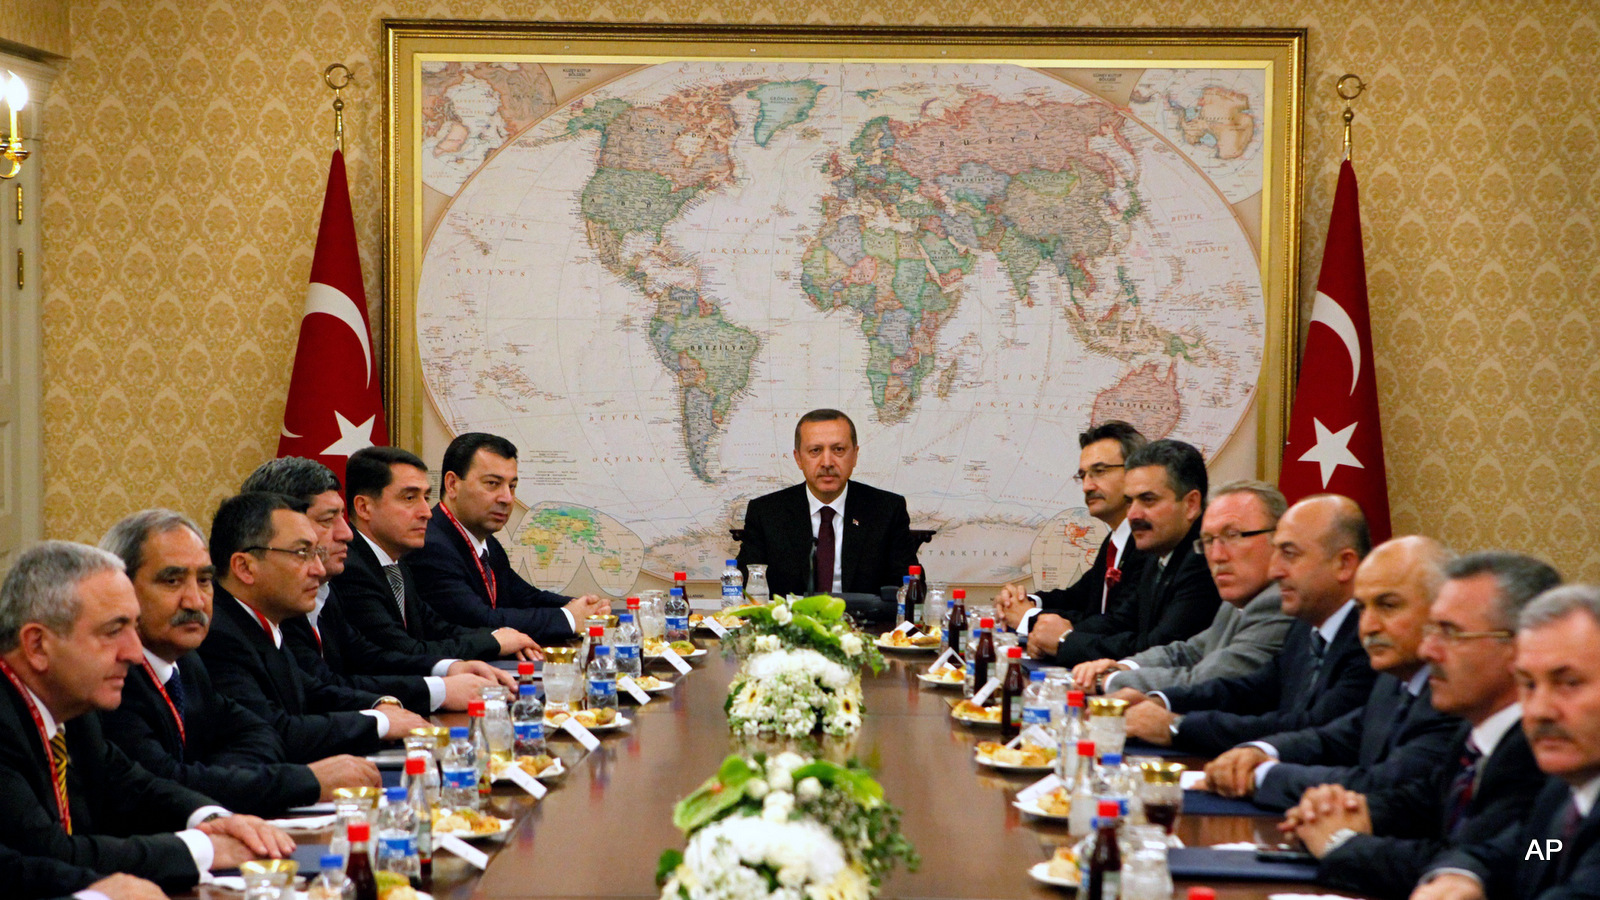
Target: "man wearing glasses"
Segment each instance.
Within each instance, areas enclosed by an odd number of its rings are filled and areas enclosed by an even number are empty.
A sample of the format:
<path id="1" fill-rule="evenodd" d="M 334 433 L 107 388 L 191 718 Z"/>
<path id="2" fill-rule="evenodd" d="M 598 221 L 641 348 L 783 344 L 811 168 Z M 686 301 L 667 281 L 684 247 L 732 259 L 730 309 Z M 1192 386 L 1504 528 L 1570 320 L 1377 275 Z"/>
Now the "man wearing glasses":
<path id="1" fill-rule="evenodd" d="M 1465 719 L 1471 730 L 1457 757 L 1428 777 L 1364 795 L 1333 784 L 1309 789 L 1279 828 L 1293 833 L 1320 862 L 1318 882 L 1338 888 L 1379 897 L 1404 898 L 1434 856 L 1452 846 L 1489 840 L 1508 823 L 1522 817 L 1546 782 L 1519 723 L 1523 714 L 1514 673 L 1516 620 L 1521 610 L 1537 595 L 1560 584 L 1560 576 L 1551 566 L 1525 555 L 1486 551 L 1453 560 L 1446 568 L 1447 580 L 1430 610 L 1419 655 L 1430 664 L 1431 703 L 1438 711 Z"/>
<path id="2" fill-rule="evenodd" d="M 1138 582 L 1144 560 L 1133 543 L 1126 518 L 1129 502 L 1124 493 L 1124 461 L 1148 441 L 1130 423 L 1112 419 L 1081 433 L 1078 469 L 1072 479 L 1082 486 L 1088 512 L 1112 530 L 1097 552 L 1093 564 L 1069 587 L 1029 594 L 1020 583 L 1005 585 L 996 596 L 995 609 L 1008 628 L 1030 635 L 1030 650 L 1053 649 L 1072 621 L 1104 613 L 1112 603 L 1132 594 Z"/>
<path id="3" fill-rule="evenodd" d="M 1215 678 L 1249 674 L 1271 659 L 1281 648 L 1293 619 L 1281 613 L 1281 594 L 1268 573 L 1272 552 L 1271 535 L 1288 504 L 1277 487 L 1258 481 L 1234 481 L 1213 491 L 1193 550 L 1205 559 L 1223 602 L 1209 628 L 1190 638 L 1155 646 L 1121 660 L 1103 659 L 1082 663 L 1073 670 L 1074 681 L 1086 690 L 1112 692 L 1128 688 L 1126 699 L 1143 699 L 1143 691 L 1197 683 Z"/>
<path id="4" fill-rule="evenodd" d="M 305 502 L 266 492 L 249 492 L 224 501 L 213 520 L 209 551 L 216 574 L 212 627 L 199 650 L 217 688 L 276 728 L 291 761 L 304 763 L 341 753 L 364 755 L 377 749 L 385 739 L 398 739 L 429 722 L 406 709 L 395 699 L 324 682 L 304 672 L 283 645 L 282 623 L 312 610 L 325 572 L 318 532 L 304 513 Z"/>

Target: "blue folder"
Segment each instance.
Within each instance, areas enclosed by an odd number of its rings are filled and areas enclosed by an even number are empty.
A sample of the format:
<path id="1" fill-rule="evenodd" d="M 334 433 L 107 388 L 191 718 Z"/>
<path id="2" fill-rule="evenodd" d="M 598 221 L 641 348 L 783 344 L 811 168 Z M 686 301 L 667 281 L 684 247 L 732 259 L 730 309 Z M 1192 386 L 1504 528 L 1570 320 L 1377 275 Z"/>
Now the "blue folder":
<path id="1" fill-rule="evenodd" d="M 292 854 L 292 858 L 297 862 L 299 875 L 309 878 L 314 878 L 320 871 L 320 865 L 321 857 L 328 852 L 329 844 L 323 843 L 299 843 Z M 219 871 L 213 874 L 221 876 L 236 875 L 241 874 L 237 869 Z"/>
<path id="2" fill-rule="evenodd" d="M 1313 882 L 1317 876 L 1317 866 L 1312 863 L 1286 862 L 1266 862 L 1257 860 L 1255 850 L 1222 850 L 1207 848 L 1172 848 L 1168 855 L 1168 864 L 1172 876 L 1178 879 Z"/>
<path id="3" fill-rule="evenodd" d="M 1203 791 L 1184 790 L 1183 813 L 1196 815 L 1280 817 L 1280 813 L 1257 805 L 1249 800 L 1229 798 Z"/>

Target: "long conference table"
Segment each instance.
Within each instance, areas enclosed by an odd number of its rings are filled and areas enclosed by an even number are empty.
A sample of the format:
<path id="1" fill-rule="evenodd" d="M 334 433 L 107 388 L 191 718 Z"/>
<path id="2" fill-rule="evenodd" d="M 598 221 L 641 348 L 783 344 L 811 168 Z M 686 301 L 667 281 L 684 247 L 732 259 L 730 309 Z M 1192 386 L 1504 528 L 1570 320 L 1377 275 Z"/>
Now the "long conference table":
<path id="1" fill-rule="evenodd" d="M 517 822 L 505 839 L 474 842 L 493 857 L 482 873 L 446 853 L 437 854 L 429 892 L 438 900 L 517 898 L 652 898 L 660 895 L 654 881 L 660 852 L 685 845 L 671 821 L 673 805 L 713 774 L 732 747 L 723 708 L 727 687 L 737 671 L 737 660 L 726 658 L 715 640 L 698 639 L 710 652 L 694 661 L 694 671 L 680 678 L 662 662 L 652 663 L 647 672 L 679 681 L 675 689 L 641 708 L 625 702 L 622 712 L 634 721 L 624 730 L 599 734 L 601 747 L 589 754 L 564 733 L 551 739 L 551 750 L 570 769 L 539 802 L 508 783 L 498 783 L 487 810 Z M 931 661 L 928 655 L 884 652 L 888 663 L 882 674 L 863 673 L 865 718 L 854 755 L 874 770 L 890 802 L 903 810 L 902 829 L 923 858 L 919 871 L 895 870 L 879 891 L 885 900 L 993 898 L 1060 900 L 1073 892 L 1036 883 L 1026 871 L 1069 840 L 1065 827 L 1027 817 L 1011 804 L 1015 793 L 1037 779 L 1039 774 L 1007 775 L 974 762 L 974 744 L 997 735 L 994 729 L 970 728 L 949 718 L 947 698 L 959 693 L 924 685 L 915 678 Z M 1188 847 L 1276 839 L 1273 817 L 1183 816 L 1176 832 Z M 1222 900 L 1260 900 L 1270 894 L 1315 892 L 1311 885 L 1262 882 L 1179 882 L 1177 898 L 1193 883 L 1214 887 Z M 439 716 L 442 724 L 464 724 L 464 715 Z M 201 896 L 235 896 L 204 887 Z"/>

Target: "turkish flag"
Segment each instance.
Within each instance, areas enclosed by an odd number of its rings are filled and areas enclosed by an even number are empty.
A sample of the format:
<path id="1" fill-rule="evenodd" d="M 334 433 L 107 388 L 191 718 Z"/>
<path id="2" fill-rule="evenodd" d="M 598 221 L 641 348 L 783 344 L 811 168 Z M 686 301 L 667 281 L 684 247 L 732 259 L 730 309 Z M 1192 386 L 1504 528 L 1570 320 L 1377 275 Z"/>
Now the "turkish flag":
<path id="1" fill-rule="evenodd" d="M 343 481 L 347 457 L 364 446 L 387 444 L 387 432 L 342 151 L 335 151 L 332 158 L 280 440 L 277 456 L 302 456 L 322 462 Z"/>
<path id="2" fill-rule="evenodd" d="M 1282 458 L 1279 486 L 1291 503 L 1311 494 L 1327 492 L 1344 495 L 1356 501 L 1365 513 L 1374 543 L 1389 539 L 1391 528 L 1365 273 L 1356 177 L 1349 159 L 1341 165 L 1319 281 Z"/>

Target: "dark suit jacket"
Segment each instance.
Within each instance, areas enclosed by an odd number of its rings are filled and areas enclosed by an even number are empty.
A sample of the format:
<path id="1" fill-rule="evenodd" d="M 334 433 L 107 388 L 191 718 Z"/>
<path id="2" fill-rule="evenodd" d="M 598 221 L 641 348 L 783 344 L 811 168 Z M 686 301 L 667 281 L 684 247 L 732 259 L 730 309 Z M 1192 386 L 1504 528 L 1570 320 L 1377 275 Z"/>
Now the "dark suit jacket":
<path id="1" fill-rule="evenodd" d="M 1392 676 L 1380 673 L 1363 708 L 1353 710 L 1327 724 L 1262 738 L 1278 750 L 1281 762 L 1267 773 L 1253 798 L 1258 805 L 1281 810 L 1297 804 L 1306 788 L 1334 782 L 1362 793 L 1397 785 L 1407 780 L 1430 778 L 1458 752 L 1467 732 L 1466 722 L 1433 709 L 1430 690 L 1426 685 L 1418 696 L 1406 703 L 1404 683 Z M 1407 707 L 1403 718 L 1396 716 L 1402 704 Z"/>
<path id="2" fill-rule="evenodd" d="M 905 497 L 852 480 L 848 487 L 842 521 L 834 524 L 843 527 L 841 574 L 842 591 L 878 595 L 883 587 L 899 586 L 911 565 L 917 565 L 917 542 L 911 534 Z M 812 535 L 806 485 L 802 483 L 749 501 L 737 564 L 747 575 L 750 564 L 766 564 L 768 583 L 774 597 L 789 593 L 806 594 L 812 580 Z M 829 585 L 818 588 L 825 593 Z"/>
<path id="3" fill-rule="evenodd" d="M 290 653 L 277 647 L 256 619 L 220 585 L 216 585 L 212 628 L 198 651 L 209 670 L 216 688 L 273 726 L 284 744 L 289 762 L 306 763 L 341 753 L 366 754 L 376 750 L 383 744 L 372 718 L 358 712 L 374 705 L 380 696 L 315 679 L 302 671 Z"/>
<path id="4" fill-rule="evenodd" d="M 43 900 L 47 898 L 60 898 L 64 900 L 72 893 L 83 889 L 103 877 L 94 871 L 46 857 L 27 856 L 0 844 L 0 869 L 6 880 L 7 894 L 19 900 Z"/>
<path id="5" fill-rule="evenodd" d="M 1197 519 L 1163 568 L 1154 557 L 1146 560 L 1134 595 L 1109 606 L 1106 613 L 1073 622 L 1073 629 L 1059 642 L 1055 656 L 1056 664 L 1066 666 L 1103 658 L 1121 659 L 1155 645 L 1188 638 L 1210 626 L 1221 600 L 1203 557 L 1195 553 L 1192 544 L 1199 534 L 1200 523 Z"/>
<path id="6" fill-rule="evenodd" d="M 331 589 L 314 631 L 308 618 L 298 617 L 283 623 L 284 647 L 294 656 L 302 671 L 313 678 L 360 691 L 397 697 L 409 709 L 425 717 L 432 712 L 431 696 L 423 677 L 431 672 L 438 658 L 404 653 L 377 646 L 353 629 L 345 618 L 337 591 Z"/>
<path id="7" fill-rule="evenodd" d="M 101 714 L 106 737 L 151 772 L 205 794 L 234 812 L 274 817 L 291 807 L 318 802 L 320 784 L 307 766 L 286 762 L 286 751 L 277 733 L 263 720 L 214 688 L 200 656 L 192 653 L 179 662 L 178 675 L 185 688 L 184 737 L 182 741 L 173 713 L 144 666 L 131 666 L 119 709 Z"/>
<path id="8" fill-rule="evenodd" d="M 1215 756 L 1239 744 L 1271 734 L 1327 723 L 1364 704 L 1376 677 L 1358 639 L 1358 611 L 1350 610 L 1325 652 L 1325 659 L 1312 682 L 1314 659 L 1312 647 L 1313 627 L 1298 620 L 1288 631 L 1282 651 L 1253 673 L 1243 676 L 1214 679 L 1194 685 L 1169 688 L 1162 691 L 1174 711 L 1184 714 L 1173 746 L 1200 755 Z"/>
<path id="9" fill-rule="evenodd" d="M 7 679 L 0 679 L 0 809 L 0 843 L 29 856 L 41 856 L 99 872 L 127 872 L 156 882 L 169 891 L 183 891 L 194 885 L 200 876 L 186 847 L 172 832 L 186 829 L 189 815 L 214 801 L 171 781 L 154 776 L 104 739 L 98 715 L 90 712 L 65 723 L 70 761 L 67 778 L 73 833 L 68 835 L 60 820 L 48 758 L 24 698 Z"/>
<path id="10" fill-rule="evenodd" d="M 1564 814 L 1572 799 L 1572 789 L 1560 780 L 1551 778 L 1536 798 L 1527 817 L 1506 821 L 1506 826 L 1495 838 L 1481 843 L 1463 845 L 1434 859 L 1427 869 L 1458 868 L 1474 872 L 1485 885 L 1488 897 L 1524 900 L 1572 900 L 1600 898 L 1600 804 L 1580 823 L 1575 840 L 1565 842 L 1562 850 L 1543 859 L 1529 854 L 1530 843 L 1537 840 L 1542 849 L 1547 839 L 1559 839 Z"/>
<path id="11" fill-rule="evenodd" d="M 1107 558 L 1112 541 L 1108 538 L 1101 544 L 1091 568 L 1083 573 L 1070 587 L 1036 593 L 1041 611 L 1057 614 L 1074 623 L 1085 622 L 1091 617 L 1101 615 L 1102 596 L 1107 611 L 1119 606 L 1136 594 L 1143 574 L 1146 558 L 1137 548 L 1130 535 L 1119 561 L 1120 581 L 1107 592 L 1104 588 Z"/>
<path id="12" fill-rule="evenodd" d="M 561 608 L 573 598 L 534 587 L 514 571 L 500 541 L 491 535 L 486 542 L 490 566 L 497 588 L 495 605 L 491 606 L 487 589 L 469 544 L 437 505 L 428 524 L 425 547 L 408 555 L 405 562 L 414 576 L 420 595 L 441 617 L 458 625 L 477 628 L 512 627 L 543 643 L 559 643 L 577 636 Z"/>
<path id="13" fill-rule="evenodd" d="M 331 582 L 339 597 L 344 617 L 353 628 L 374 644 L 397 652 L 440 658 L 492 660 L 500 656 L 499 643 L 488 628 L 468 628 L 444 620 L 428 605 L 421 602 L 413 576 L 404 562 L 400 564 L 405 586 L 405 615 L 403 620 L 386 576 L 366 539 L 358 533 L 350 542 L 344 571 Z"/>
<path id="14" fill-rule="evenodd" d="M 1321 859 L 1318 882 L 1353 892 L 1398 900 L 1407 897 L 1433 857 L 1457 844 L 1471 844 L 1492 839 L 1510 822 L 1520 820 L 1548 780 L 1538 768 L 1519 723 L 1506 733 L 1482 765 L 1476 789 L 1454 834 L 1447 833 L 1451 784 L 1462 768 L 1458 765 L 1439 767 L 1435 779 L 1410 781 L 1367 796 L 1375 834 L 1355 836 Z"/>

